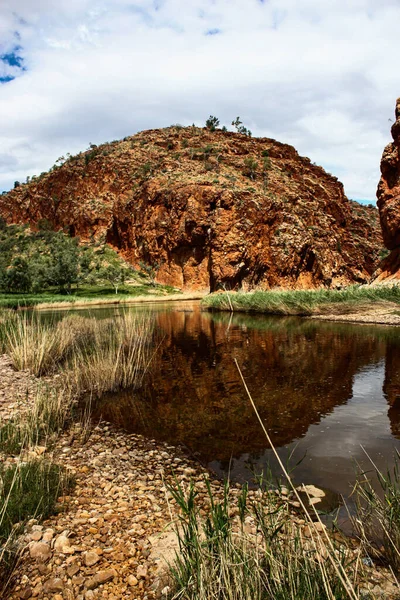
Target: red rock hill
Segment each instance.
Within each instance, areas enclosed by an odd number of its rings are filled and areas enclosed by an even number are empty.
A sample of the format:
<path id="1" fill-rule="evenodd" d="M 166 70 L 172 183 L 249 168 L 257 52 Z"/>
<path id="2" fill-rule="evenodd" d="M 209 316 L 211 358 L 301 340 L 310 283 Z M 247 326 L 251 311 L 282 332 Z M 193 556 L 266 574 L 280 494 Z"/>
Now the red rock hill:
<path id="1" fill-rule="evenodd" d="M 0 197 L 0 214 L 9 222 L 29 222 L 34 226 L 42 219 L 47 219 L 56 228 L 63 228 L 85 240 L 107 242 L 117 249 L 134 265 L 145 263 L 155 267 L 158 281 L 189 289 L 208 289 L 261 286 L 266 287 L 281 286 L 299 288 L 368 282 L 377 265 L 382 244 L 377 212 L 373 207 L 362 207 L 348 200 L 339 181 L 307 158 L 299 156 L 294 147 L 266 138 L 250 138 L 240 134 L 189 127 L 173 126 L 165 129 L 145 131 L 123 140 L 104 144 L 69 158 L 61 165 Z"/>
<path id="2" fill-rule="evenodd" d="M 396 107 L 395 112 L 396 120 L 392 126 L 391 130 L 393 141 L 386 146 L 383 152 L 381 163 L 381 176 L 377 191 L 378 205 L 382 228 L 383 238 L 386 248 L 392 252 L 389 255 L 383 262 L 377 274 L 377 281 L 389 280 L 398 281 L 400 278 L 400 97 L 396 103 Z"/>

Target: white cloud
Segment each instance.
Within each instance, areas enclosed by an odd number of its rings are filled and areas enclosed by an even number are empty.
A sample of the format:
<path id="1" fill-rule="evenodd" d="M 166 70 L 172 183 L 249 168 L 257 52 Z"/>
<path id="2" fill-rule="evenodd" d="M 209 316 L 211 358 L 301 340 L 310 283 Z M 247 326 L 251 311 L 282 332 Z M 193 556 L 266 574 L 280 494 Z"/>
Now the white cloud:
<path id="1" fill-rule="evenodd" d="M 349 197 L 373 199 L 379 176 L 379 159 L 384 146 L 390 139 L 388 117 L 392 118 L 395 99 L 399 95 L 397 58 L 400 52 L 400 39 L 397 33 L 400 11 L 398 0 L 382 0 L 378 6 L 375 0 L 333 0 L 328 4 L 313 0 L 192 0 L 57 0 L 3 0 L 0 7 L 0 55 L 9 52 L 19 43 L 26 70 L 16 80 L 0 85 L 0 113 L 2 117 L 0 132 L 0 189 L 8 189 L 15 181 L 49 168 L 60 155 L 85 149 L 90 142 L 98 143 L 132 134 L 138 130 L 169 125 L 173 122 L 202 124 L 211 112 L 227 125 L 238 114 L 255 135 L 265 135 L 295 145 L 300 153 L 323 165 L 342 180 Z M 205 32 L 216 29 L 221 32 L 211 36 Z"/>

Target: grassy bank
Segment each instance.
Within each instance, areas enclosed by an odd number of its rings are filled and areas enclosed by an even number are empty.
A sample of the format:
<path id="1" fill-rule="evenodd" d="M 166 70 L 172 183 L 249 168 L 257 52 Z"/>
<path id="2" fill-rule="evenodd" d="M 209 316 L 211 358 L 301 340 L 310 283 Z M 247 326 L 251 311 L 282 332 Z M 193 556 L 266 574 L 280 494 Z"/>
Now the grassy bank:
<path id="1" fill-rule="evenodd" d="M 202 301 L 202 306 L 208 309 L 228 311 L 238 311 L 280 315 L 292 315 L 307 316 L 321 314 L 344 314 L 357 310 L 364 310 L 375 303 L 390 302 L 400 304 L 400 286 L 384 287 L 353 286 L 340 290 L 319 289 L 315 290 L 265 291 L 256 291 L 247 293 L 237 292 L 218 292 L 206 297 Z"/>
<path id="2" fill-rule="evenodd" d="M 111 287 L 95 285 L 72 289 L 70 294 L 61 294 L 55 291 L 48 291 L 41 293 L 34 294 L 30 293 L 26 294 L 18 293 L 0 293 L 0 308 L 31 308 L 35 307 L 40 308 L 51 308 L 75 305 L 76 306 L 111 304 L 121 304 L 128 303 L 142 299 L 163 299 L 170 296 L 179 298 L 181 294 L 178 290 L 169 286 L 144 284 L 140 285 L 126 285 L 120 287 L 117 294 Z"/>

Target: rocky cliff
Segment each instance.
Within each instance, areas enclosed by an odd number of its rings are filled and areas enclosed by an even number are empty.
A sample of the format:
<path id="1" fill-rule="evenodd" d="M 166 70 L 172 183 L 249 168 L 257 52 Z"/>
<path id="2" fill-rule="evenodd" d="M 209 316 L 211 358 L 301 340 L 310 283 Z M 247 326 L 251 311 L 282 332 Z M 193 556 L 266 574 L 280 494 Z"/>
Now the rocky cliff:
<path id="1" fill-rule="evenodd" d="M 377 282 L 386 280 L 394 282 L 400 280 L 400 98 L 396 101 L 395 115 L 396 119 L 392 126 L 391 130 L 393 141 L 386 146 L 383 152 L 380 166 L 381 170 L 381 176 L 377 191 L 378 205 L 382 229 L 384 243 L 387 249 L 391 251 L 380 267 L 377 273 Z"/>
<path id="2" fill-rule="evenodd" d="M 58 166 L 0 197 L 0 213 L 7 222 L 28 222 L 34 227 L 45 218 L 56 228 L 63 228 L 82 239 L 109 243 L 134 265 L 147 264 L 156 272 L 158 281 L 188 289 L 244 288 L 281 286 L 299 288 L 368 282 L 378 263 L 381 241 L 376 209 L 353 204 L 345 197 L 342 184 L 333 176 L 297 153 L 293 147 L 265 138 L 254 139 L 241 134 L 190 127 L 173 126 L 165 129 L 145 131 L 123 140 L 92 147 L 79 155 L 58 161 Z"/>

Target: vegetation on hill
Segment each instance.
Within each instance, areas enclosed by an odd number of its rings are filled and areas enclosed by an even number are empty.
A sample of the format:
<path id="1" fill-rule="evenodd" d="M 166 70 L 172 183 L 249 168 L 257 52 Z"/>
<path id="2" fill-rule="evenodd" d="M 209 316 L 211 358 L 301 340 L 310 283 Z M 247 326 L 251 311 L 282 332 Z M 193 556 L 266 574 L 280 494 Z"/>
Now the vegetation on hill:
<path id="1" fill-rule="evenodd" d="M 47 222 L 40 223 L 37 231 L 33 231 L 26 225 L 8 225 L 1 219 L 0 224 L 0 292 L 8 294 L 41 294 L 46 293 L 70 294 L 80 289 L 84 296 L 101 293 L 111 287 L 114 293 L 118 293 L 127 281 L 132 281 L 143 293 L 145 285 L 154 287 L 154 280 L 144 271 L 136 271 L 113 250 L 106 244 L 79 244 L 79 239 L 71 237 L 62 231 L 53 231 Z"/>

